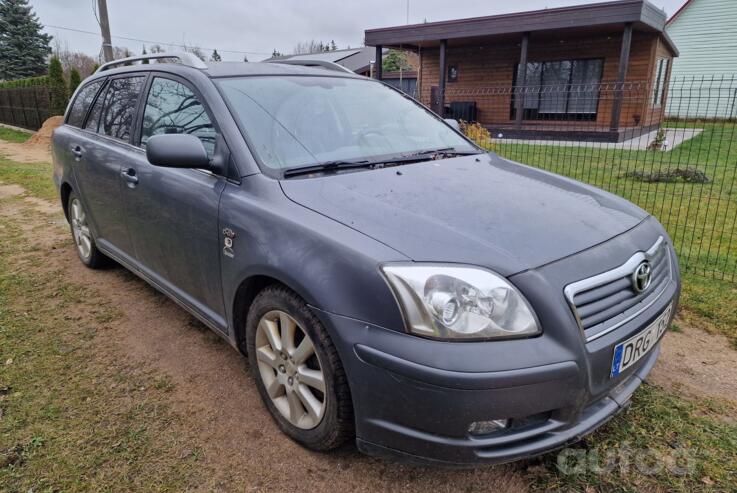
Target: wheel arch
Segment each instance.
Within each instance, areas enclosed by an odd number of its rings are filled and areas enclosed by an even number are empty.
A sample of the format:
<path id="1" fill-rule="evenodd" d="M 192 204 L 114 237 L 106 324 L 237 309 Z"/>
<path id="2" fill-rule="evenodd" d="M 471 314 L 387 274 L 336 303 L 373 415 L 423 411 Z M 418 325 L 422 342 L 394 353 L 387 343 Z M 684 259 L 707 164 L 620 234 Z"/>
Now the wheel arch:
<path id="1" fill-rule="evenodd" d="M 73 190 L 72 186 L 65 180 L 60 187 L 60 198 L 63 211 L 66 219 L 69 220 L 68 209 L 68 205 L 69 197 Z"/>
<path id="2" fill-rule="evenodd" d="M 245 355 L 247 355 L 246 342 L 246 322 L 250 308 L 254 300 L 259 293 L 268 287 L 275 285 L 286 287 L 303 299 L 309 305 L 311 300 L 302 290 L 280 276 L 277 276 L 272 273 L 255 273 L 245 278 L 239 285 L 235 292 L 232 304 L 232 314 L 235 340 L 237 348 Z"/>

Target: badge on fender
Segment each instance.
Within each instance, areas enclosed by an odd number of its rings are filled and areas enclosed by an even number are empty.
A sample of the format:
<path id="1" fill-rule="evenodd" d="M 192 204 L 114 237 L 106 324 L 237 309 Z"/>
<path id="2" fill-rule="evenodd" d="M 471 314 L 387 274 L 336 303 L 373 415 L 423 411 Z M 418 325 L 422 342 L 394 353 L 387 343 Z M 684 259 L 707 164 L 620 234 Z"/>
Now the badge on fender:
<path id="1" fill-rule="evenodd" d="M 223 254 L 228 257 L 232 258 L 234 257 L 233 242 L 233 238 L 236 236 L 234 231 L 229 228 L 223 228 L 224 241 Z"/>

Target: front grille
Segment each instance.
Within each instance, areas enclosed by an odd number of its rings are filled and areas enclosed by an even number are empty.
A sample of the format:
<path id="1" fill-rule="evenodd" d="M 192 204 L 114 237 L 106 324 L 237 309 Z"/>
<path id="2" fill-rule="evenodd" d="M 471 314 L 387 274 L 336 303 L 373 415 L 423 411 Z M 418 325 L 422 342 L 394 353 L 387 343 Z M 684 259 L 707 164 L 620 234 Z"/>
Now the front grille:
<path id="1" fill-rule="evenodd" d="M 624 323 L 640 312 L 662 294 L 671 279 L 670 257 L 666 243 L 661 236 L 656 243 L 646 252 L 638 252 L 621 266 L 593 277 L 567 285 L 565 291 L 566 297 L 574 312 L 580 326 L 585 331 L 587 342 Z M 644 291 L 639 293 L 635 290 L 632 278 L 634 272 L 644 260 L 649 261 L 652 269 L 650 285 Z"/>

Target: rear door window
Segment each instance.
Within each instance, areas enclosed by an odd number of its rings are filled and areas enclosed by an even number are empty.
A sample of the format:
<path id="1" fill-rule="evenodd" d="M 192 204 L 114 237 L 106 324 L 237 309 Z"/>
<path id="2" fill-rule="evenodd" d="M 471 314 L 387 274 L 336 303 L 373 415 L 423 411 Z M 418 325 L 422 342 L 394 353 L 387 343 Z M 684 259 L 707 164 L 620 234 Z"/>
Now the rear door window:
<path id="1" fill-rule="evenodd" d="M 216 130 L 203 105 L 192 91 L 185 84 L 171 79 L 156 77 L 152 81 L 144 111 L 141 135 L 141 144 L 144 148 L 150 136 L 161 134 L 192 134 L 200 139 L 208 154 L 212 156 L 215 148 Z"/>
<path id="2" fill-rule="evenodd" d="M 93 101 L 95 96 L 103 84 L 105 80 L 98 80 L 90 83 L 83 87 L 78 93 L 72 105 L 67 118 L 67 124 L 77 127 L 82 127 L 84 120 L 89 108 Z"/>
<path id="3" fill-rule="evenodd" d="M 100 117 L 100 122 L 98 130 L 100 134 L 124 141 L 129 140 L 137 103 L 145 78 L 144 76 L 135 76 L 112 79 L 109 83 Z"/>

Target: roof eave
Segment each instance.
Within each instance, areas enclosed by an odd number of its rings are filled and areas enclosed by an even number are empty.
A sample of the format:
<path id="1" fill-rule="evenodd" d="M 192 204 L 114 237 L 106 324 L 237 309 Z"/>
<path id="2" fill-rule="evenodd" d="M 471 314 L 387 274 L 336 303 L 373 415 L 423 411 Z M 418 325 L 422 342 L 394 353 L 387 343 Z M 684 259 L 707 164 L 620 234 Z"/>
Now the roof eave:
<path id="1" fill-rule="evenodd" d="M 661 33 L 661 37 L 664 42 L 674 57 L 678 57 L 680 53 L 677 47 L 672 39 L 667 33 L 668 32 L 664 31 Z"/>
<path id="2" fill-rule="evenodd" d="M 663 32 L 666 20 L 665 13 L 645 0 L 627 0 L 623 1 L 610 2 L 518 13 L 436 22 L 365 30 L 365 41 L 368 46 L 385 45 L 410 45 L 436 41 L 486 36 L 505 35 L 527 32 L 544 31 L 582 27 L 601 26 L 628 23 L 638 24 L 642 27 L 658 32 Z"/>

